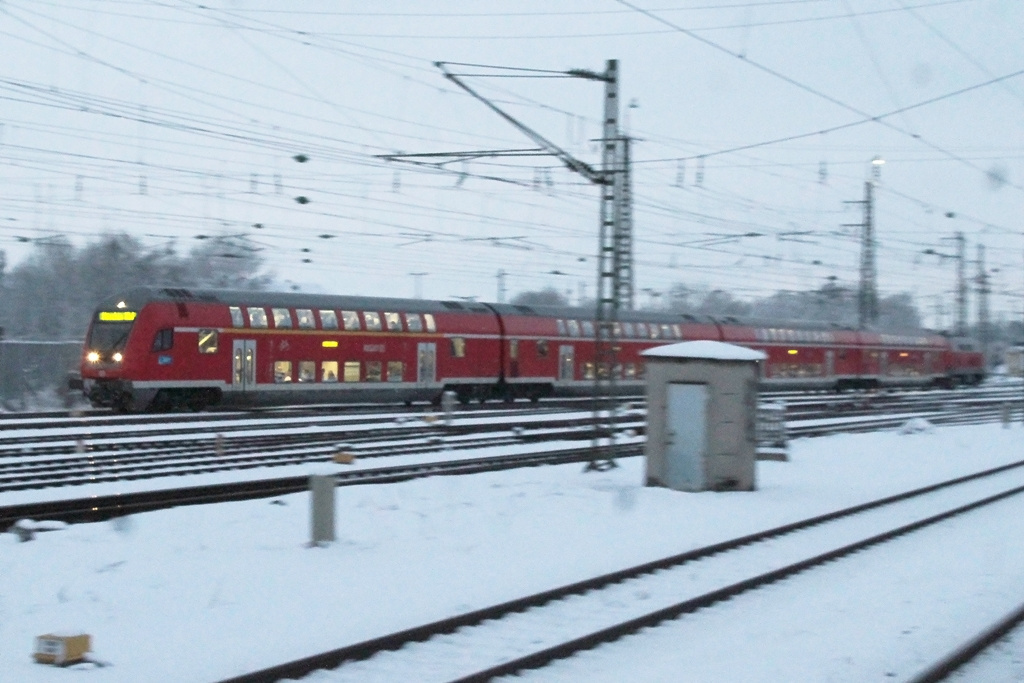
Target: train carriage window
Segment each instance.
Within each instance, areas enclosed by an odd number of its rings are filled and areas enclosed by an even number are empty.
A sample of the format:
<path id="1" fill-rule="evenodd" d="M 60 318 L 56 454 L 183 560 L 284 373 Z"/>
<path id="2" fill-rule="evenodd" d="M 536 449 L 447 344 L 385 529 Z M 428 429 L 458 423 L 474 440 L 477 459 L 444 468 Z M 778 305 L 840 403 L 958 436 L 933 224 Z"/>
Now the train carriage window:
<path id="1" fill-rule="evenodd" d="M 360 363 L 357 361 L 346 361 L 344 364 L 344 382 L 359 382 L 361 377 Z"/>
<path id="2" fill-rule="evenodd" d="M 436 332 L 436 327 L 434 317 L 432 314 L 423 314 L 426 330 L 431 333 Z"/>
<path id="3" fill-rule="evenodd" d="M 240 307 L 233 306 L 229 307 L 229 311 L 233 327 L 238 328 L 244 327 L 244 317 Z"/>
<path id="4" fill-rule="evenodd" d="M 298 382 L 314 382 L 316 377 L 315 362 L 313 361 L 300 361 L 299 363 Z"/>
<path id="5" fill-rule="evenodd" d="M 419 314 L 405 314 L 406 327 L 409 332 L 422 332 L 423 328 L 422 321 Z"/>
<path id="6" fill-rule="evenodd" d="M 198 350 L 200 354 L 212 354 L 217 352 L 218 348 L 218 331 L 215 329 L 200 329 L 198 333 Z"/>
<path id="7" fill-rule="evenodd" d="M 280 329 L 288 329 L 292 327 L 292 320 L 290 311 L 286 308 L 273 308 L 272 312 L 274 323 L 274 327 Z"/>
<path id="8" fill-rule="evenodd" d="M 537 340 L 536 344 L 537 352 L 538 357 L 548 357 L 548 344 L 547 340 Z"/>
<path id="9" fill-rule="evenodd" d="M 674 338 L 679 339 L 683 339 L 682 331 L 680 325 L 676 324 L 672 325 L 673 334 Z"/>
<path id="10" fill-rule="evenodd" d="M 560 319 L 556 320 L 557 331 L 559 336 L 567 336 L 568 332 L 564 320 Z"/>
<path id="11" fill-rule="evenodd" d="M 299 329 L 316 329 L 316 322 L 314 318 L 312 310 L 308 309 L 297 309 L 295 311 Z"/>
<path id="12" fill-rule="evenodd" d="M 382 363 L 379 361 L 366 361 L 366 376 L 365 381 L 370 382 L 380 382 L 382 379 Z"/>
<path id="13" fill-rule="evenodd" d="M 400 361 L 389 361 L 387 364 L 387 382 L 402 382 L 404 378 L 403 376 L 404 372 L 404 364 Z"/>
<path id="14" fill-rule="evenodd" d="M 321 381 L 331 383 L 338 382 L 338 361 L 323 361 L 321 364 Z"/>
<path id="15" fill-rule="evenodd" d="M 292 381 L 292 365 L 291 361 L 275 361 L 274 366 L 274 381 L 277 383 L 287 383 Z"/>
<path id="16" fill-rule="evenodd" d="M 595 331 L 594 324 L 590 321 L 586 320 L 582 322 L 582 330 L 583 336 L 588 337 L 595 337 Z M 615 337 L 619 336 L 618 330 L 615 331 Z"/>
<path id="17" fill-rule="evenodd" d="M 509 342 L 509 358 L 513 360 L 518 359 L 519 341 L 518 339 L 511 339 Z"/>
<path id="18" fill-rule="evenodd" d="M 247 310 L 249 316 L 250 328 L 268 328 L 268 319 L 266 310 L 260 307 L 249 307 Z"/>
<path id="19" fill-rule="evenodd" d="M 580 328 L 579 323 L 575 320 L 567 320 L 566 323 L 568 330 L 570 336 L 575 337 L 580 336 Z"/>
<path id="20" fill-rule="evenodd" d="M 625 366 L 625 379 L 636 379 L 636 368 L 635 364 L 631 363 L 627 363 Z"/>
<path id="21" fill-rule="evenodd" d="M 342 311 L 342 317 L 344 329 L 347 331 L 357 331 L 361 330 L 360 320 L 357 312 L 353 311 Z"/>
<path id="22" fill-rule="evenodd" d="M 403 330 L 399 313 L 393 312 L 385 312 L 384 316 L 386 327 L 389 332 L 400 332 Z"/>
<path id="23" fill-rule="evenodd" d="M 634 328 L 632 322 L 624 322 L 623 325 L 623 330 L 627 338 L 634 338 Z"/>
<path id="24" fill-rule="evenodd" d="M 336 312 L 333 310 L 320 310 L 319 315 L 321 323 L 321 328 L 325 330 L 338 330 L 338 320 Z"/>
<path id="25" fill-rule="evenodd" d="M 452 337 L 450 341 L 451 356 L 457 358 L 463 358 L 466 354 L 466 348 L 465 339 L 460 337 Z"/>
<path id="26" fill-rule="evenodd" d="M 648 327 L 651 339 L 655 339 L 659 338 L 659 329 L 657 324 L 652 323 L 647 325 Z"/>
<path id="27" fill-rule="evenodd" d="M 152 351 L 157 352 L 170 350 L 173 346 L 173 328 L 166 328 L 158 331 L 154 336 L 152 347 Z"/>
<path id="28" fill-rule="evenodd" d="M 667 324 L 661 324 L 661 337 L 665 339 L 671 338 L 672 334 L 671 327 Z"/>
<path id="29" fill-rule="evenodd" d="M 380 315 L 376 312 L 364 312 L 363 316 L 365 324 L 365 329 L 368 331 L 381 331 L 382 328 Z"/>
<path id="30" fill-rule="evenodd" d="M 594 380 L 595 367 L 593 362 L 584 362 L 582 365 L 582 375 L 583 379 L 588 380 Z"/>
<path id="31" fill-rule="evenodd" d="M 647 337 L 647 328 L 645 323 L 640 322 L 635 324 L 636 336 L 642 339 Z"/>
<path id="32" fill-rule="evenodd" d="M 623 328 L 621 323 L 615 322 L 613 325 L 613 336 L 616 338 L 621 338 L 623 335 Z"/>

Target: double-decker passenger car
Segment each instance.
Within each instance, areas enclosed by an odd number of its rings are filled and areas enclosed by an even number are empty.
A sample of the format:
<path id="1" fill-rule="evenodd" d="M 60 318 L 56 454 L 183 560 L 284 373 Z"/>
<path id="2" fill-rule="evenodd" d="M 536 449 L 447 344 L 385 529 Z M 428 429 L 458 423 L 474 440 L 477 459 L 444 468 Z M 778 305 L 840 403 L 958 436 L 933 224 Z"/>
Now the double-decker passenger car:
<path id="1" fill-rule="evenodd" d="M 83 353 L 81 372 L 84 393 L 94 405 L 133 410 L 337 402 L 436 401 L 444 390 L 453 390 L 461 401 L 586 394 L 598 373 L 613 373 L 620 393 L 642 394 L 644 369 L 640 352 L 655 345 L 698 339 L 714 339 L 762 350 L 768 355 L 762 366 L 762 382 L 773 387 L 840 389 L 861 387 L 946 385 L 981 381 L 984 367 L 979 353 L 965 343 L 929 333 L 891 335 L 845 329 L 644 312 L 622 312 L 614 326 L 616 367 L 596 367 L 594 314 L 581 309 L 405 299 L 254 292 L 139 288 L 103 302 L 92 319 Z"/>

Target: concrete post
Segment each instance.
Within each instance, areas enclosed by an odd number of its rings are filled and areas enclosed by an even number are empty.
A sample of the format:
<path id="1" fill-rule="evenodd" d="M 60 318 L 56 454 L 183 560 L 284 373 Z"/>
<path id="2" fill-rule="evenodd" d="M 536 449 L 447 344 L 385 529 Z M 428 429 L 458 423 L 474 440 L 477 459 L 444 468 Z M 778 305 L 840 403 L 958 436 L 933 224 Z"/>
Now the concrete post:
<path id="1" fill-rule="evenodd" d="M 457 401 L 456 392 L 449 390 L 442 392 L 441 401 L 441 406 L 444 416 L 445 425 L 450 425 L 453 411 Z"/>
<path id="2" fill-rule="evenodd" d="M 311 508 L 311 546 L 318 546 L 335 541 L 335 503 L 334 496 L 335 482 L 332 475 L 310 475 Z"/>

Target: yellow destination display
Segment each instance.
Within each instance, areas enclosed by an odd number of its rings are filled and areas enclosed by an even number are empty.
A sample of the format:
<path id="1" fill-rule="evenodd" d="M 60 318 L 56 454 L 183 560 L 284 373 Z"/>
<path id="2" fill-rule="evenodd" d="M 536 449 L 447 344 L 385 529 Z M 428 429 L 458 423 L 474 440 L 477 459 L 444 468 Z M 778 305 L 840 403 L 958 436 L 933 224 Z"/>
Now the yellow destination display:
<path id="1" fill-rule="evenodd" d="M 98 313 L 98 320 L 102 322 L 115 322 L 134 321 L 137 315 L 137 312 L 127 311 L 104 311 Z"/>

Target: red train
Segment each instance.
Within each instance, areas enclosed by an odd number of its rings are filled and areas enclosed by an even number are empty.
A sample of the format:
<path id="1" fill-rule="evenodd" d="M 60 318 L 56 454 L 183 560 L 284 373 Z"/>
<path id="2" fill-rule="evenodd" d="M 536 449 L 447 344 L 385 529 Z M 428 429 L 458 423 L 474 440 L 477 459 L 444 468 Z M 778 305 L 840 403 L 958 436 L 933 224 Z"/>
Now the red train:
<path id="1" fill-rule="evenodd" d="M 581 309 L 444 301 L 254 292 L 140 288 L 102 303 L 93 316 L 81 359 L 82 390 L 93 404 L 125 411 L 344 401 L 436 401 L 444 390 L 453 390 L 462 401 L 588 394 L 595 378 L 593 315 Z M 622 393 L 642 394 L 644 367 L 639 352 L 652 346 L 686 340 L 713 339 L 763 350 L 769 356 L 762 366 L 763 384 L 770 388 L 842 389 L 887 386 L 947 386 L 979 383 L 984 376 L 984 361 L 972 344 L 931 333 L 893 335 L 803 324 L 761 323 L 678 314 L 623 312 L 616 326 L 618 350 L 615 372 Z"/>

